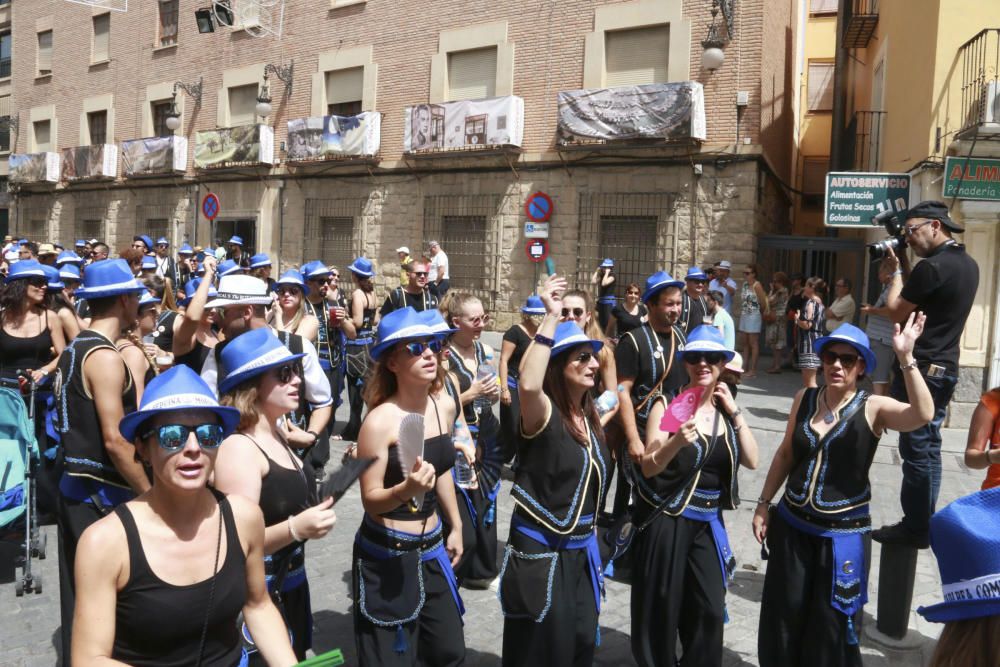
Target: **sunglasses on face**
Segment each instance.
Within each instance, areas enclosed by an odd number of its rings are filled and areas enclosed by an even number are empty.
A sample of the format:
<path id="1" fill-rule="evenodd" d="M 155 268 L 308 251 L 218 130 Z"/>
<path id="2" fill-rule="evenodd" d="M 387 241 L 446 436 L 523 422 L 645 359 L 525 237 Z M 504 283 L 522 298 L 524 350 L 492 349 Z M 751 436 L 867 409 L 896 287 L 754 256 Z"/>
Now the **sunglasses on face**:
<path id="1" fill-rule="evenodd" d="M 568 308 L 563 308 L 561 312 L 563 318 L 567 318 L 571 317 L 575 318 L 579 318 L 583 316 L 585 311 L 583 308 L 577 307 L 572 309 Z"/>
<path id="2" fill-rule="evenodd" d="M 279 296 L 292 295 L 298 295 L 300 291 L 299 288 L 291 286 L 287 286 L 285 287 L 280 287 L 275 291 Z"/>
<path id="3" fill-rule="evenodd" d="M 483 314 L 485 315 L 475 317 L 468 320 L 471 325 L 476 326 L 484 325 L 488 322 L 490 318 L 489 314 Z"/>
<path id="4" fill-rule="evenodd" d="M 308 281 L 316 283 L 320 285 L 328 284 L 331 282 L 329 278 L 312 278 Z"/>
<path id="5" fill-rule="evenodd" d="M 841 367 L 845 370 L 852 370 L 860 357 L 856 354 L 846 353 L 848 354 L 838 354 L 829 350 L 825 350 L 819 355 L 822 362 L 827 365 L 832 365 L 839 360 Z"/>
<path id="6" fill-rule="evenodd" d="M 582 364 L 589 364 L 590 361 L 595 358 L 595 354 L 589 351 L 585 351 L 578 354 L 573 360 L 574 362 Z"/>
<path id="7" fill-rule="evenodd" d="M 47 286 L 48 282 L 46 278 L 42 277 L 34 277 L 27 280 L 29 285 L 34 287 L 43 288 Z"/>
<path id="8" fill-rule="evenodd" d="M 292 381 L 293 377 L 301 377 L 301 371 L 298 365 L 294 363 L 287 363 L 275 369 L 275 374 L 280 384 L 288 384 Z"/>
<path id="9" fill-rule="evenodd" d="M 412 272 L 414 276 L 419 277 L 426 277 L 428 276 L 428 272 Z"/>
<path id="10" fill-rule="evenodd" d="M 331 274 L 330 279 L 331 280 L 338 280 L 340 276 L 338 275 L 340 274 L 333 273 L 335 274 Z"/>
<path id="11" fill-rule="evenodd" d="M 205 450 L 215 450 L 221 445 L 223 438 L 223 428 L 220 424 L 207 423 L 194 426 L 178 424 L 166 424 L 150 430 L 143 435 L 144 439 L 155 435 L 161 448 L 171 454 L 182 450 L 186 444 L 189 436 L 193 431 L 200 447 Z"/>
<path id="12" fill-rule="evenodd" d="M 724 354 L 720 352 L 687 352 L 683 354 L 684 362 L 691 365 L 698 365 L 703 361 L 709 365 L 716 365 L 721 363 L 725 358 Z"/>
<path id="13" fill-rule="evenodd" d="M 420 357 L 426 349 L 430 349 L 435 354 L 439 353 L 443 348 L 443 344 L 439 341 L 435 340 L 429 341 L 415 341 L 407 343 L 402 347 L 413 357 Z"/>

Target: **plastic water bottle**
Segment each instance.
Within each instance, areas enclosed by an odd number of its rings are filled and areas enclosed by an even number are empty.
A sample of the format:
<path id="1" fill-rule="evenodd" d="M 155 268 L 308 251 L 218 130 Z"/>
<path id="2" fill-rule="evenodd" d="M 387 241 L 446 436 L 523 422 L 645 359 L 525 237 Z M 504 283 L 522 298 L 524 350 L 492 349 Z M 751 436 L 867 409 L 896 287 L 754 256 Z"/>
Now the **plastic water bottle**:
<path id="1" fill-rule="evenodd" d="M 464 454 L 460 450 L 456 454 L 454 469 L 454 478 L 457 486 L 464 489 L 468 489 L 474 487 L 475 478 L 475 474 L 469 462 Z"/>
<path id="2" fill-rule="evenodd" d="M 476 380 L 480 381 L 498 377 L 496 371 L 492 365 L 492 354 L 487 354 L 482 363 L 479 364 L 476 375 Z M 485 396 L 481 396 L 474 399 L 474 409 L 477 415 L 490 409 L 493 401 L 489 398 Z"/>
<path id="3" fill-rule="evenodd" d="M 595 401 L 596 408 L 600 417 L 602 417 L 616 407 L 618 403 L 618 391 L 623 391 L 624 387 L 620 384 L 615 391 L 609 389 L 603 392 Z"/>

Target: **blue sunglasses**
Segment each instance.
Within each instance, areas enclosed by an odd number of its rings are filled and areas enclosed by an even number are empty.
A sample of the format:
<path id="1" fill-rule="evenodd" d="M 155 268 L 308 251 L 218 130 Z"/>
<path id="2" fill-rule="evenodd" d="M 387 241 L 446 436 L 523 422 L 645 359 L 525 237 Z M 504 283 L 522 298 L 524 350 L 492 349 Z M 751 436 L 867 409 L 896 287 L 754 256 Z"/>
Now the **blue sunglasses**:
<path id="1" fill-rule="evenodd" d="M 404 344 L 404 347 L 412 357 L 418 357 L 422 355 L 425 349 L 429 349 L 436 354 L 440 352 L 443 348 L 443 344 L 439 341 L 435 340 L 429 341 L 416 341 Z"/>
<path id="2" fill-rule="evenodd" d="M 155 434 L 161 448 L 170 453 L 175 453 L 183 449 L 191 432 L 195 433 L 199 446 L 205 450 L 215 450 L 220 446 L 224 438 L 223 428 L 220 424 L 207 423 L 194 426 L 190 426 L 179 424 L 165 424 L 146 432 L 142 437 L 147 438 Z"/>

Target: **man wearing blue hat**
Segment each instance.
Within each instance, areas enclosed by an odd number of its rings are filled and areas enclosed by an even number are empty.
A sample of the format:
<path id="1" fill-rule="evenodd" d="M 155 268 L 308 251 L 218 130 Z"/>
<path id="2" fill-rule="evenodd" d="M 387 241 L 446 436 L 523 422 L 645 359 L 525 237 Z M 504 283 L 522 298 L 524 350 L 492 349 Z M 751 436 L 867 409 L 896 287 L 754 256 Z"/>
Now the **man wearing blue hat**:
<path id="1" fill-rule="evenodd" d="M 263 252 L 250 256 L 249 263 L 249 272 L 252 276 L 263 280 L 266 284 L 269 291 L 273 291 L 276 287 L 275 281 L 271 278 L 272 264 L 269 256 Z"/>
<path id="2" fill-rule="evenodd" d="M 169 240 L 165 237 L 159 237 L 155 244 L 155 265 L 156 263 L 155 275 L 169 279 L 174 287 L 178 286 L 179 280 L 177 265 L 173 259 L 169 254 Z"/>
<path id="3" fill-rule="evenodd" d="M 233 235 L 228 241 L 229 249 L 229 258 L 237 263 L 241 268 L 250 269 L 250 256 L 245 252 L 243 238 L 237 235 Z"/>
<path id="4" fill-rule="evenodd" d="M 380 311 L 380 316 L 384 317 L 395 310 L 405 307 L 411 307 L 418 312 L 438 307 L 438 298 L 433 290 L 428 287 L 429 265 L 421 260 L 414 260 L 406 268 L 408 281 L 405 286 L 396 288 L 388 295 Z"/>
<path id="5" fill-rule="evenodd" d="M 137 235 L 133 237 L 132 248 L 140 250 L 145 254 L 149 254 L 152 253 L 154 244 L 151 238 L 147 235 Z"/>
<path id="6" fill-rule="evenodd" d="M 114 340 L 136 320 L 140 295 L 147 290 L 134 277 L 128 263 L 119 258 L 91 265 L 85 273 L 83 285 L 76 293 L 88 302 L 91 319 L 89 328 L 81 332 L 65 349 L 58 360 L 55 381 L 57 413 L 54 425 L 61 439 L 62 475 L 59 483 L 60 499 L 58 511 L 60 587 L 63 646 L 70 646 L 74 604 L 73 566 L 77 542 L 85 529 L 117 506 L 149 488 L 148 478 L 136 459 L 134 445 L 122 437 L 118 425 L 123 416 L 137 409 L 136 385 Z"/>
<path id="7" fill-rule="evenodd" d="M 709 308 L 705 294 L 708 286 L 708 277 L 699 267 L 695 266 L 689 269 L 685 278 L 685 289 L 682 295 L 682 309 L 678 325 L 688 334 L 696 327 L 711 322 L 708 316 Z"/>

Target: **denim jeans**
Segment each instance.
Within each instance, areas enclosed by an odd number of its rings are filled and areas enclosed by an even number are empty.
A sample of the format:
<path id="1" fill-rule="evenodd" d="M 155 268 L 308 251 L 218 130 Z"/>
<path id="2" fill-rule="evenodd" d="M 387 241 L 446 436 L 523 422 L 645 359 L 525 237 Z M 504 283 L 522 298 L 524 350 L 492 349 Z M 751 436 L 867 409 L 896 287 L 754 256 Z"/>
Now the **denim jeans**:
<path id="1" fill-rule="evenodd" d="M 934 416 L 928 424 L 908 433 L 899 433 L 899 452 L 903 462 L 903 475 L 900 498 L 903 515 L 902 524 L 913 533 L 919 535 L 927 535 L 930 517 L 934 513 L 941 483 L 941 426 L 957 383 L 957 377 L 952 376 L 934 377 L 923 376 L 934 400 Z M 895 374 L 892 383 L 891 396 L 901 401 L 908 402 L 907 394 L 902 371 Z"/>

